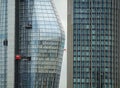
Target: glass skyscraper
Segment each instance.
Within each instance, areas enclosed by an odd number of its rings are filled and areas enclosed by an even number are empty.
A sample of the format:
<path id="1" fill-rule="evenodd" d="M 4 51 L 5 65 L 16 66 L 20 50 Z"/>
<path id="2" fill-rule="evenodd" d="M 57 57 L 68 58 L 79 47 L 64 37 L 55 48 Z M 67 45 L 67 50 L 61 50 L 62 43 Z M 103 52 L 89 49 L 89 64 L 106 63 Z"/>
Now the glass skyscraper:
<path id="1" fill-rule="evenodd" d="M 7 71 L 6 73 L 7 64 L 6 66 L 7 62 L 7 0 L 0 0 L 0 88 L 6 88 L 6 79 L 7 81 L 6 77 Z"/>
<path id="2" fill-rule="evenodd" d="M 120 35 L 120 1 L 118 0 L 68 0 L 68 25 L 67 48 L 68 52 L 67 57 L 68 62 L 67 63 L 67 68 L 67 75 L 68 75 L 67 79 L 68 85 L 67 83 L 67 88 L 120 88 L 120 67 L 119 69 L 120 57 L 119 53 L 120 51 L 120 39 L 119 41 Z"/>
<path id="3" fill-rule="evenodd" d="M 0 88 L 58 88 L 59 84 L 61 68 L 64 46 L 64 32 L 58 16 L 56 12 L 56 10 L 52 0 L 0 0 Z"/>

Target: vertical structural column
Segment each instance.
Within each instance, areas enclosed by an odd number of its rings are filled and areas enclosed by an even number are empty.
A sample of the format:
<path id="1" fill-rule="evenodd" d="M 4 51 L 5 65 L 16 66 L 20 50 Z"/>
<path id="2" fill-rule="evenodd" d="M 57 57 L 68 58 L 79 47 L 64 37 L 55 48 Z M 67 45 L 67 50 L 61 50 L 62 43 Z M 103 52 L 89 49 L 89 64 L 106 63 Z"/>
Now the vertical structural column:
<path id="1" fill-rule="evenodd" d="M 7 58 L 8 56 L 7 61 L 7 88 L 14 88 L 14 63 L 15 59 L 14 61 L 15 55 L 14 56 L 15 52 L 15 0 L 8 0 L 8 9 L 7 7 L 8 11 L 7 14 L 8 12 L 8 49 L 7 54 L 8 52 L 7 56 L 8 54 Z"/>
<path id="2" fill-rule="evenodd" d="M 67 19 L 68 17 L 68 24 L 67 22 L 68 27 L 67 30 L 68 28 L 67 32 L 68 36 L 67 34 L 67 59 L 68 57 L 67 62 L 67 80 L 68 84 L 67 82 L 67 88 L 73 88 L 73 0 L 67 0 L 68 2 L 68 14 Z"/>

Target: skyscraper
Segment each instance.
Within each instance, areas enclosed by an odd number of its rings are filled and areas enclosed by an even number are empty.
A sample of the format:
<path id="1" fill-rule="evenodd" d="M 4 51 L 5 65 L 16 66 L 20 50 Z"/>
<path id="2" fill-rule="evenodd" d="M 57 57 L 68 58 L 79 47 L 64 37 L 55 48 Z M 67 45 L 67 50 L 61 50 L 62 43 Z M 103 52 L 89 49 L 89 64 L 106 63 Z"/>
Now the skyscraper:
<path id="1" fill-rule="evenodd" d="M 68 49 L 67 58 L 67 68 L 67 83 L 67 88 L 120 88 L 120 78 L 119 74 L 120 74 L 119 70 L 120 56 L 119 54 L 120 50 L 120 39 L 119 41 L 120 27 L 120 1 L 118 0 L 68 0 L 68 28 L 67 35 L 68 33 L 67 40 L 67 51 Z"/>
<path id="2" fill-rule="evenodd" d="M 64 44 L 64 32 L 57 14 L 52 0 L 0 0 L 0 88 L 58 88 L 59 84 L 60 75 L 62 60 Z"/>

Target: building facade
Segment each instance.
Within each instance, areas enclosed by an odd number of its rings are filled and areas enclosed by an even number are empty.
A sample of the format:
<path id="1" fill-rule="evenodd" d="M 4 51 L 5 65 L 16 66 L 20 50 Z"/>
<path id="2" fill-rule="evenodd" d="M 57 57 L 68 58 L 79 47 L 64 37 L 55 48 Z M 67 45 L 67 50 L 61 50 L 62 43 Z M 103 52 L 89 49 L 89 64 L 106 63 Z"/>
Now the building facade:
<path id="1" fill-rule="evenodd" d="M 67 88 L 120 88 L 120 78 L 119 74 L 120 74 L 119 70 L 120 56 L 119 54 L 120 50 L 120 41 L 119 37 L 120 29 L 120 2 L 119 0 L 68 0 L 68 29 L 67 34 L 68 32 L 67 41 L 68 41 L 67 46 L 68 53 L 67 54 L 67 73 Z"/>
<path id="2" fill-rule="evenodd" d="M 64 32 L 62 27 L 53 2 L 52 0 L 0 0 L 0 51 L 0 88 L 58 88 L 59 86 L 60 75 L 62 62 L 64 43 Z"/>
<path id="3" fill-rule="evenodd" d="M 7 32 L 8 32 L 7 28 L 6 24 L 7 26 L 7 0 L 2 0 L 4 1 L 0 1 L 0 52 L 1 50 L 0 55 L 0 87 L 3 88 L 5 87 L 6 88 L 6 83 L 5 83 L 7 79 L 6 78 L 7 71 L 5 70 L 7 67 L 6 63 L 7 65 L 7 47 L 5 43 L 6 43 L 7 36 L 8 36 Z M 3 45 L 3 44 L 5 44 L 4 48 Z"/>

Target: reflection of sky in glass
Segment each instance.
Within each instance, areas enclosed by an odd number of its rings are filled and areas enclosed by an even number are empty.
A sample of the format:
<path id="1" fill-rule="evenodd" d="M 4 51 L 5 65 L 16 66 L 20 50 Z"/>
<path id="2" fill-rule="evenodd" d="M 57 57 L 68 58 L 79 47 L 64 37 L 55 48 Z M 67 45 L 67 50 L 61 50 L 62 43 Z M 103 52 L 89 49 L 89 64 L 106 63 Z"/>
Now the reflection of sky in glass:
<path id="1" fill-rule="evenodd" d="M 22 2 L 20 5 L 20 12 L 24 11 L 26 12 L 19 15 L 23 18 L 20 19 L 20 40 L 21 38 L 20 45 L 20 53 L 22 56 L 31 57 L 31 61 L 28 62 L 30 63 L 26 63 L 26 61 L 22 60 L 21 63 L 20 69 L 21 81 L 22 87 L 28 88 L 41 87 L 41 88 L 46 85 L 46 88 L 58 88 L 59 84 L 59 80 L 61 68 L 63 52 L 64 40 L 64 34 L 58 21 L 59 20 L 55 14 L 56 14 L 52 5 L 51 0 L 34 0 L 34 4 L 33 2 L 28 3 L 27 0 L 25 0 L 26 6 L 23 8 L 28 8 L 29 6 L 29 9 L 22 9 L 23 7 Z M 32 28 L 30 29 L 26 29 L 25 27 L 28 23 L 32 25 Z M 24 66 L 27 65 L 27 67 Z M 32 12 L 32 17 L 31 15 Z M 25 17 L 26 16 L 28 17 Z"/>

